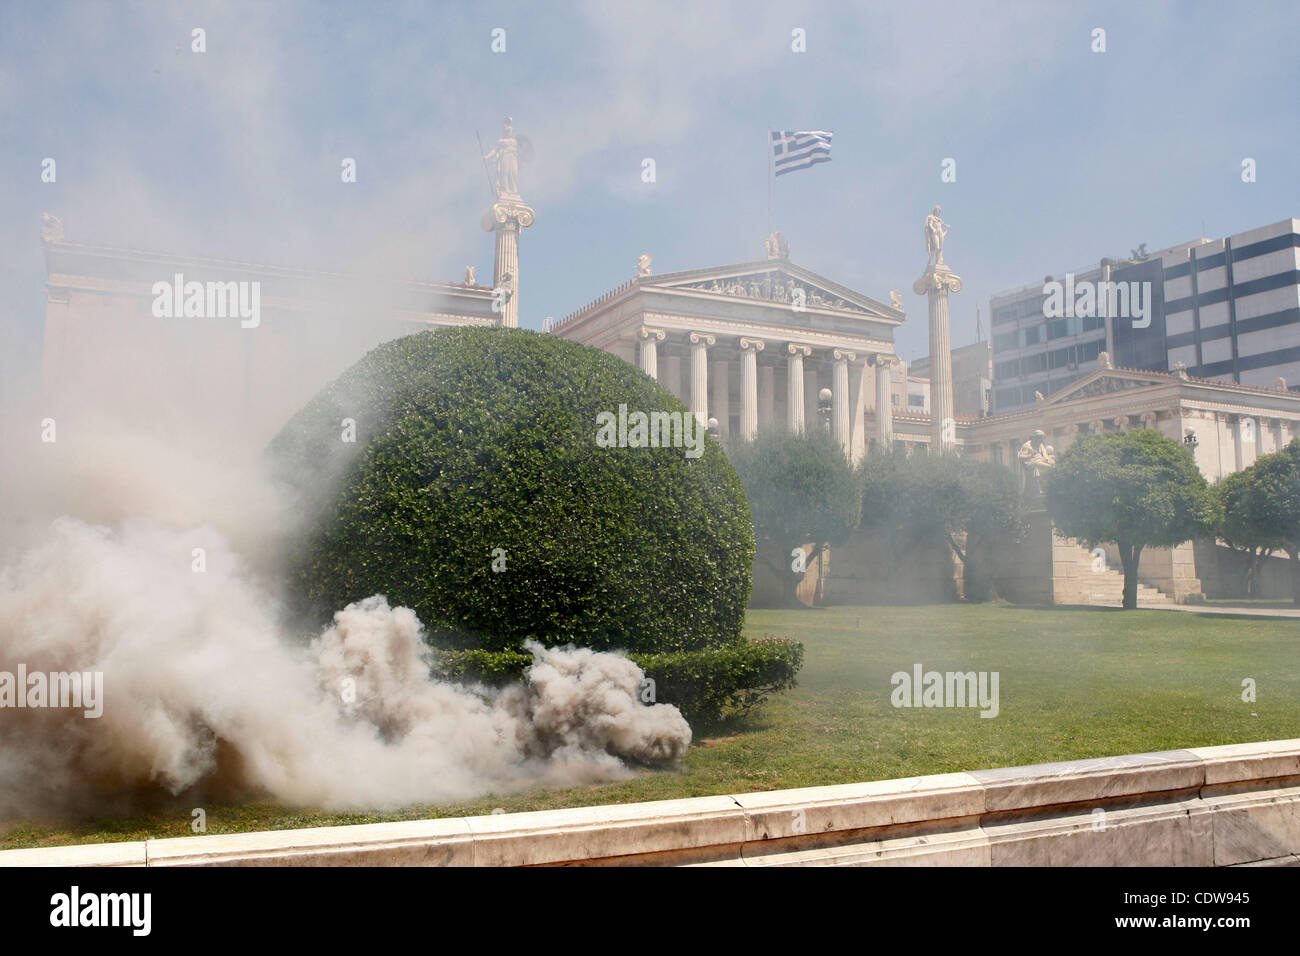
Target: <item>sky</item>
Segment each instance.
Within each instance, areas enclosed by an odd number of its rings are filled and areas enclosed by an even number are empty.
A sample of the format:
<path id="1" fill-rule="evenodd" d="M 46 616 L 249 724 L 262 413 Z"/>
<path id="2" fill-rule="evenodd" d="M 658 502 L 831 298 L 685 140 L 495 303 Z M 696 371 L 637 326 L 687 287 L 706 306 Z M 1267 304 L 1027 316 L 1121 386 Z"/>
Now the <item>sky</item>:
<path id="1" fill-rule="evenodd" d="M 44 307 L 41 212 L 60 216 L 68 239 L 144 250 L 457 282 L 472 263 L 482 283 L 492 272 L 493 239 L 480 225 L 491 199 L 475 133 L 490 149 L 507 114 L 535 147 L 518 180 L 538 218 L 521 238 L 521 326 L 561 318 L 635 275 L 638 255 L 649 252 L 659 273 L 762 258 L 768 226 L 768 130 L 833 130 L 832 162 L 782 177 L 775 185 L 774 223 L 788 238 L 793 261 L 880 300 L 900 289 L 909 315 L 896 340 L 907 360 L 927 353 L 924 303 L 910 288 L 926 265 L 922 220 L 937 202 L 951 227 L 944 256 L 966 285 L 951 301 L 954 346 L 975 341 L 977 306 L 988 330 L 988 296 L 1146 245 L 1152 250 L 1201 236 L 1219 237 L 1300 215 L 1299 3 L 1173 3 L 676 2 L 472 3 L 117 3 L 8 0 L 0 6 L 0 319 L 0 399 L 32 387 L 38 376 Z M 356 159 L 357 182 L 341 182 L 341 162 Z M 45 158 L 56 159 L 56 182 L 41 182 Z M 1241 181 L 1244 158 L 1256 160 L 1256 182 Z M 195 28 L 205 30 L 206 53 L 191 50 Z M 642 181 L 645 158 L 655 159 L 655 182 Z M 956 182 L 940 181 L 948 158 L 955 160 Z M 505 30 L 505 52 L 491 51 L 496 28 Z M 795 29 L 805 31 L 806 52 L 792 50 Z M 1105 30 L 1105 52 L 1093 52 L 1097 28 Z"/>

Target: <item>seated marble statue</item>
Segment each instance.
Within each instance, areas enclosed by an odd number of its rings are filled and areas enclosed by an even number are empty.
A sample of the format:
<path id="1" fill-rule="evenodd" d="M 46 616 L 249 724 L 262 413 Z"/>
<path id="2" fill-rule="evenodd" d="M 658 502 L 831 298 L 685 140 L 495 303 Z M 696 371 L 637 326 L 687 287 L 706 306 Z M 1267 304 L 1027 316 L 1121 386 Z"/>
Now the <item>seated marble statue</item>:
<path id="1" fill-rule="evenodd" d="M 1056 464 L 1053 446 L 1046 443 L 1044 432 L 1040 429 L 1034 431 L 1029 439 L 1020 448 L 1017 455 L 1022 471 L 1025 493 L 1029 496 L 1041 496 L 1042 492 L 1041 478 L 1044 472 Z"/>

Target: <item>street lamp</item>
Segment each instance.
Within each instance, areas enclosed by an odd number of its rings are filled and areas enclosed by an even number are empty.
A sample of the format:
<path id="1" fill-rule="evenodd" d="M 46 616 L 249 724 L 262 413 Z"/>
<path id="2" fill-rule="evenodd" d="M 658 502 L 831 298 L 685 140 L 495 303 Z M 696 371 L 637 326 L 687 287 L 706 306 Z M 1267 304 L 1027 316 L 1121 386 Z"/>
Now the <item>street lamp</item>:
<path id="1" fill-rule="evenodd" d="M 833 394 L 830 388 L 822 387 L 818 394 L 818 409 L 821 416 L 824 427 L 829 431 Z"/>
<path id="2" fill-rule="evenodd" d="M 715 440 L 720 440 L 720 433 L 718 421 L 716 417 L 711 417 L 707 419 L 706 430 L 707 435 Z"/>

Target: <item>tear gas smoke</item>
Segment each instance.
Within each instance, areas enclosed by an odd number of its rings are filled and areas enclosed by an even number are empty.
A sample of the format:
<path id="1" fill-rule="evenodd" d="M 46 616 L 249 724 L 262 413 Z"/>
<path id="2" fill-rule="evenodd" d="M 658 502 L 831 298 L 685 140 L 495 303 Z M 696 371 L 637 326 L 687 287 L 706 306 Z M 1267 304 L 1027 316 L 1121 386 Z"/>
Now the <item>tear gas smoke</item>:
<path id="1" fill-rule="evenodd" d="M 498 691 L 464 688 L 430 679 L 428 649 L 415 614 L 378 596 L 347 606 L 311 644 L 284 639 L 271 592 L 257 584 L 221 535 L 210 527 L 179 531 L 151 519 L 127 519 L 114 529 L 64 517 L 52 523 L 44 540 L 0 571 L 0 669 L 103 671 L 105 704 L 99 720 L 68 709 L 0 710 L 0 813 L 25 814 L 36 808 L 102 809 L 106 800 L 158 790 L 256 797 L 330 808 L 388 807 L 453 801 L 538 786 L 577 785 L 627 776 L 628 762 L 665 762 L 678 758 L 690 743 L 691 731 L 676 707 L 639 703 L 640 668 L 620 655 L 528 645 L 534 659 L 529 682 Z M 204 548 L 206 569 L 198 574 L 190 561 L 193 548 Z"/>

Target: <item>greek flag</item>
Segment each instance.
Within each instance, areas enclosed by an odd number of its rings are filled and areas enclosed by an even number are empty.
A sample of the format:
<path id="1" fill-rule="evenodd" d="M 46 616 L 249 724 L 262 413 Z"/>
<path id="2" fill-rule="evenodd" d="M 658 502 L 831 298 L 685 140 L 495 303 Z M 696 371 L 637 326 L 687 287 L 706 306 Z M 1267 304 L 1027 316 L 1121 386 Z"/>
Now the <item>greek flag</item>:
<path id="1" fill-rule="evenodd" d="M 811 131 L 771 131 L 774 157 L 775 176 L 780 176 L 786 173 L 830 161 L 830 150 L 833 133 L 829 131 L 815 130 Z"/>

